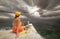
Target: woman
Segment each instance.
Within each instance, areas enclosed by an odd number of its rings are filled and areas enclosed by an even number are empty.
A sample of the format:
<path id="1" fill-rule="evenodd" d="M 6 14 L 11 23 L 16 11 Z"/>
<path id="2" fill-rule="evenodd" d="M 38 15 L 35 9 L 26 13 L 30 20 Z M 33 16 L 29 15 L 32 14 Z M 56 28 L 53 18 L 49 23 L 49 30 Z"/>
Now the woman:
<path id="1" fill-rule="evenodd" d="M 19 37 L 19 33 L 23 31 L 24 29 L 24 28 L 21 21 L 19 17 L 21 14 L 21 12 L 17 12 L 19 11 L 15 12 L 15 17 L 13 21 L 13 23 L 12 32 L 16 34 L 16 39 Z"/>

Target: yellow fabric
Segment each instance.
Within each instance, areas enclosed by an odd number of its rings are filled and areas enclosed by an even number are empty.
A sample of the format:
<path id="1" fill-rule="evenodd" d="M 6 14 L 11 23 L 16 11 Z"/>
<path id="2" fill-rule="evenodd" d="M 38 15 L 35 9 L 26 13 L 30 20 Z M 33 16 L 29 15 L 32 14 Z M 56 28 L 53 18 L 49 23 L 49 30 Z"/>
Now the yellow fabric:
<path id="1" fill-rule="evenodd" d="M 30 32 L 29 30 L 21 32 L 20 31 L 20 35 L 22 35 L 26 34 Z"/>
<path id="2" fill-rule="evenodd" d="M 19 16 L 21 13 L 22 12 L 16 11 L 15 14 L 15 16 Z"/>
<path id="3" fill-rule="evenodd" d="M 19 34 L 22 35 L 26 34 L 24 31 Z"/>

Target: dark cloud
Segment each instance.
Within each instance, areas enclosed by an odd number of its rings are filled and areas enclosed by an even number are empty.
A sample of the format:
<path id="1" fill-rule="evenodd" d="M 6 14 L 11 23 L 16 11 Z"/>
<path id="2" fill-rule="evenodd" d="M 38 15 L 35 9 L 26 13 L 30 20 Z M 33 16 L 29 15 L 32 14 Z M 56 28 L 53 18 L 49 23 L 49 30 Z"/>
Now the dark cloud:
<path id="1" fill-rule="evenodd" d="M 12 26 L 12 21 L 13 21 L 13 15 L 11 15 L 11 14 L 13 14 L 13 12 L 15 12 L 15 11 L 21 11 L 23 16 L 23 15 L 28 18 L 23 18 L 23 19 L 21 19 L 24 23 L 27 24 L 28 19 L 31 23 L 33 23 L 33 24 L 39 34 L 40 33 L 43 36 L 46 37 L 46 39 L 59 39 L 60 37 L 59 36 L 60 35 L 59 32 L 60 32 L 60 11 L 59 10 L 60 10 L 60 6 L 59 5 L 60 5 L 60 0 L 33 0 L 34 5 L 37 5 L 40 9 L 38 12 L 40 13 L 41 16 L 39 17 L 32 16 L 32 14 L 28 13 L 27 8 L 26 6 L 33 6 L 31 5 L 31 1 L 29 0 L 22 1 L 22 0 L 0 0 L 0 17 L 2 17 L 2 16 L 7 16 L 7 17 L 10 17 L 10 19 L 4 18 L 4 19 L 0 18 L 0 26 L 1 28 L 4 27 L 5 28 L 5 27 L 11 27 Z M 9 13 L 11 13 L 10 15 Z M 27 1 L 29 1 L 27 2 Z M 25 5 L 27 5 L 25 6 Z M 43 13 L 41 14 L 41 13 Z M 7 13 L 8 13 L 8 14 Z"/>

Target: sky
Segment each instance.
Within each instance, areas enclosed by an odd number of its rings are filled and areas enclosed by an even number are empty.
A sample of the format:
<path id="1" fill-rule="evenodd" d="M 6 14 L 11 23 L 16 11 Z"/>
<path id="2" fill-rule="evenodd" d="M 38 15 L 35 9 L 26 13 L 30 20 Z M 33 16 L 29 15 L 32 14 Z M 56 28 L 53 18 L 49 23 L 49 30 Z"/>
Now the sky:
<path id="1" fill-rule="evenodd" d="M 34 26 L 38 32 L 38 33 L 41 33 L 41 35 L 43 35 L 43 36 L 47 36 L 47 35 L 45 35 L 47 32 L 50 32 L 50 31 L 56 34 L 57 35 L 58 32 L 57 31 L 59 31 L 60 30 L 60 0 L 38 0 L 36 1 L 36 0 L 29 1 L 29 0 L 6 0 L 4 1 L 4 0 L 0 0 L 0 25 L 1 27 L 6 27 L 7 26 L 8 27 L 12 26 L 12 22 L 14 18 L 14 13 L 15 11 L 19 11 L 22 12 L 22 15 L 20 16 L 21 20 L 25 23 L 27 24 L 27 21 L 30 21 Z M 56 38 L 59 38 L 59 36 L 57 36 Z M 42 34 L 42 31 L 44 34 Z M 56 32 L 56 33 L 55 32 Z M 52 38 L 53 38 L 53 37 Z"/>

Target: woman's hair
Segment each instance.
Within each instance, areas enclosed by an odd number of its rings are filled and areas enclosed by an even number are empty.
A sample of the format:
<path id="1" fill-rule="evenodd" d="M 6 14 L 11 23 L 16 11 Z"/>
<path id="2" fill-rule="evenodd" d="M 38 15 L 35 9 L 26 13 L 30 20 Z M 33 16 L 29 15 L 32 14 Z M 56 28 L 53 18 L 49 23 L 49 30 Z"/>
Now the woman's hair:
<path id="1" fill-rule="evenodd" d="M 15 16 L 15 18 L 19 17 L 20 16 Z"/>

